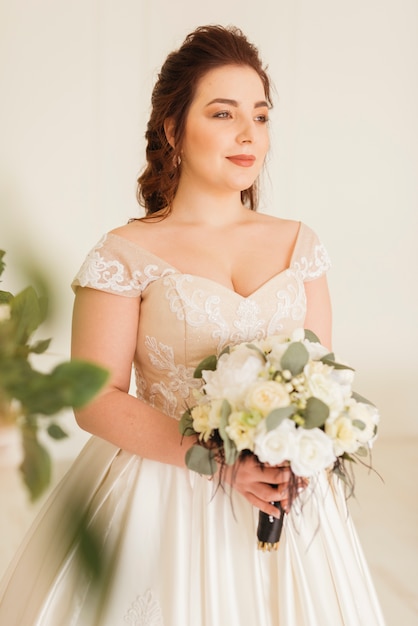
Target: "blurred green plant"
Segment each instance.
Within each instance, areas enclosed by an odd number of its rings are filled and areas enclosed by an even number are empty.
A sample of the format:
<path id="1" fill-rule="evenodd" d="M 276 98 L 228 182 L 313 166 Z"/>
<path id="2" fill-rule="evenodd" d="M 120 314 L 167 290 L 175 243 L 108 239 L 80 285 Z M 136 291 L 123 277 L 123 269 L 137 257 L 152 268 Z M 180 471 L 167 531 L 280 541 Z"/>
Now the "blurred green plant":
<path id="1" fill-rule="evenodd" d="M 51 480 L 51 457 L 45 446 L 40 442 L 39 435 L 44 429 L 52 439 L 58 440 L 67 437 L 67 433 L 63 430 L 54 417 L 62 408 L 79 408 L 87 404 L 105 384 L 108 378 L 108 371 L 94 364 L 79 360 L 73 360 L 60 363 L 50 373 L 44 373 L 34 368 L 31 362 L 31 355 L 40 355 L 48 349 L 51 339 L 32 340 L 33 334 L 47 318 L 48 300 L 46 293 L 39 295 L 33 286 L 29 286 L 15 295 L 7 291 L 0 291 L 0 425 L 16 425 L 21 433 L 23 453 L 23 459 L 20 469 L 32 501 L 36 500 L 44 493 Z M 0 277 L 5 269 L 4 257 L 5 252 L 0 249 Z"/>

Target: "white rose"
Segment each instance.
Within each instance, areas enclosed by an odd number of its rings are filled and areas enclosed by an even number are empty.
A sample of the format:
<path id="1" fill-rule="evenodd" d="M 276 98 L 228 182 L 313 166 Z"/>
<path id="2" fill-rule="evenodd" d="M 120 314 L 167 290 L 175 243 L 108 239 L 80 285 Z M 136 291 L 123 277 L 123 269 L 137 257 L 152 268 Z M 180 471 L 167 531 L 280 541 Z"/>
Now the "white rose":
<path id="1" fill-rule="evenodd" d="M 230 438 L 235 444 L 238 451 L 247 450 L 253 451 L 254 447 L 254 439 L 257 425 L 261 418 L 244 411 L 233 411 L 228 418 L 228 426 L 225 428 L 226 432 Z"/>
<path id="2" fill-rule="evenodd" d="M 325 423 L 325 431 L 328 436 L 332 438 L 333 441 L 335 454 L 340 457 L 344 452 L 353 453 L 359 448 L 358 435 L 358 429 L 353 424 L 352 420 L 348 417 L 344 416 L 340 416 Z"/>
<path id="3" fill-rule="evenodd" d="M 305 340 L 302 342 L 309 354 L 309 358 L 314 361 L 318 361 L 327 354 L 329 353 L 329 350 L 321 344 L 317 342 L 310 342 L 309 340 Z"/>
<path id="4" fill-rule="evenodd" d="M 229 354 L 225 354 L 220 357 L 215 371 L 203 371 L 202 375 L 205 381 L 203 388 L 209 398 L 227 399 L 233 405 L 239 403 L 243 398 L 249 385 L 255 382 L 265 366 L 263 359 L 256 351 L 247 348 L 246 350 L 237 350 L 233 351 Z"/>
<path id="5" fill-rule="evenodd" d="M 329 437 L 319 428 L 308 429 L 298 428 L 296 431 L 293 454 L 291 460 L 291 468 L 295 475 L 309 477 L 326 468 L 333 464 L 336 459 L 333 448 L 333 444 Z"/>
<path id="6" fill-rule="evenodd" d="M 264 418 L 274 409 L 282 407 L 289 406 L 290 402 L 290 397 L 285 385 L 275 381 L 269 380 L 271 381 L 261 381 L 252 385 L 246 394 L 245 403 L 250 410 L 259 411 Z"/>
<path id="7" fill-rule="evenodd" d="M 289 419 L 285 419 L 274 429 L 267 431 L 265 421 L 260 422 L 256 431 L 254 445 L 254 452 L 260 461 L 274 466 L 279 464 L 286 460 L 290 460 L 293 455 L 293 450 L 296 428 L 295 423 Z"/>
<path id="8" fill-rule="evenodd" d="M 304 368 L 305 382 L 303 395 L 306 399 L 312 396 L 321 400 L 330 408 L 330 417 L 336 417 L 341 413 L 344 407 L 346 399 L 345 394 L 345 389 L 332 377 L 333 369 L 320 361 L 309 361 Z"/>
<path id="9" fill-rule="evenodd" d="M 352 386 L 355 374 L 353 370 L 347 369 L 334 369 L 331 375 L 334 380 L 340 385 L 341 389 L 341 395 L 345 398 L 346 402 L 350 397 L 352 393 Z"/>
<path id="10" fill-rule="evenodd" d="M 379 414 L 377 408 L 372 405 L 353 401 L 349 404 L 348 413 L 351 420 L 361 423 L 362 427 L 354 425 L 356 432 L 357 440 L 362 443 L 370 442 L 375 436 L 375 429 L 379 421 Z"/>
<path id="11" fill-rule="evenodd" d="M 11 312 L 10 305 L 8 304 L 0 304 L 0 322 L 9 320 L 11 316 Z"/>

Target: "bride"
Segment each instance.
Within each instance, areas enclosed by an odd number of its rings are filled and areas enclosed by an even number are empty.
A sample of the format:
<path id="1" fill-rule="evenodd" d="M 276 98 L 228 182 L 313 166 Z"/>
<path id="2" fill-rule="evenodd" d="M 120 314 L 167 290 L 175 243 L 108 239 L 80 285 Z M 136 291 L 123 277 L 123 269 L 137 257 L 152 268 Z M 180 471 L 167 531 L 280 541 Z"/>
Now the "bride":
<path id="1" fill-rule="evenodd" d="M 384 622 L 364 558 L 347 509 L 341 486 L 323 473 L 315 481 L 315 494 L 304 479 L 299 484 L 303 506 L 291 506 L 288 495 L 289 470 L 286 466 L 262 468 L 249 456 L 223 478 L 231 485 L 216 490 L 216 483 L 185 468 L 185 455 L 195 438 L 181 438 L 178 421 L 199 385 L 192 372 L 203 358 L 231 344 L 306 327 L 315 332 L 326 346 L 331 348 L 331 310 L 327 285 L 328 255 L 316 235 L 306 224 L 257 213 L 257 181 L 269 148 L 270 83 L 256 49 L 238 29 L 208 26 L 196 29 L 165 61 L 152 94 L 152 110 L 147 129 L 146 167 L 139 179 L 138 195 L 147 215 L 106 234 L 89 254 L 74 281 L 73 356 L 97 362 L 110 370 L 110 381 L 105 390 L 76 416 L 79 425 L 94 435 L 42 511 L 6 575 L 0 593 L 0 624 L 6 626 L 123 626 L 245 626 L 382 626 Z M 68 499 L 75 494 L 106 556 L 103 587 L 97 589 L 79 568 L 67 508 Z M 273 501 L 281 501 L 286 514 L 279 551 L 270 554 L 257 551 L 255 538 L 258 510 L 277 516 Z M 133 363 L 138 397 L 128 394 Z"/>

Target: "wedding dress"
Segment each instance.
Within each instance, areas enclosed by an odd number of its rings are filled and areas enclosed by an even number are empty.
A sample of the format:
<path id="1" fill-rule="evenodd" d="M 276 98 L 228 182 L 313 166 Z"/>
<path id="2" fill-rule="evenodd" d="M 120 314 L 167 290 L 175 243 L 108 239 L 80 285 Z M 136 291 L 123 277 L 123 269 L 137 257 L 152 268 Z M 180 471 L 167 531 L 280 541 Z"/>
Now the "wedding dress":
<path id="1" fill-rule="evenodd" d="M 324 473 L 306 490 L 286 518 L 278 552 L 258 551 L 256 535 L 258 512 L 239 493 L 221 489 L 198 474 L 127 453 L 98 438 L 92 437 L 43 509 L 7 573 L 0 591 L 0 626 L 382 626 L 384 622 L 366 564 L 347 509 L 342 487 Z M 304 282 L 315 279 L 328 270 L 328 255 L 312 230 L 302 223 L 289 268 L 267 281 L 247 298 L 209 279 L 182 273 L 160 258 L 117 235 L 108 233 L 89 254 L 74 283 L 126 297 L 141 297 L 141 311 L 134 367 L 138 396 L 177 420 L 192 403 L 192 390 L 200 384 L 193 376 L 194 367 L 206 356 L 222 350 L 227 344 L 262 338 L 273 333 L 287 333 L 303 325 L 306 308 Z M 106 587 L 95 591 L 79 567 L 67 509 L 68 501 L 75 493 L 93 528 L 97 531 L 110 562 Z"/>

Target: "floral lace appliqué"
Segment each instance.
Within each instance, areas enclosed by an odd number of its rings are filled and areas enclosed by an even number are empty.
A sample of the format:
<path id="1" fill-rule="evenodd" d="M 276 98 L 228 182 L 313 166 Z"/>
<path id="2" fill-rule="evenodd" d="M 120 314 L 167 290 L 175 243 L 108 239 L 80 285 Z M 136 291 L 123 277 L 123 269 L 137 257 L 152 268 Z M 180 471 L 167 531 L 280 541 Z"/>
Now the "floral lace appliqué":
<path id="1" fill-rule="evenodd" d="M 301 256 L 298 260 L 293 262 L 292 267 L 304 281 L 311 280 L 318 278 L 321 276 L 330 268 L 331 264 L 329 256 L 325 248 L 322 244 L 316 244 L 313 249 L 312 254 L 309 258 L 305 256 Z"/>
<path id="2" fill-rule="evenodd" d="M 176 364 L 174 356 L 174 351 L 172 347 L 157 341 L 155 337 L 147 336 L 145 340 L 145 347 L 149 350 L 148 355 L 150 361 L 155 369 L 165 372 L 165 377 L 166 381 L 161 380 L 157 383 L 153 383 L 150 388 L 150 400 L 151 404 L 155 404 L 156 396 L 162 397 L 162 406 L 165 413 L 172 417 L 176 417 L 178 403 L 178 399 L 186 400 L 189 396 L 192 388 L 196 388 L 201 384 L 198 380 L 194 378 L 194 368 L 189 368 L 182 364 Z"/>
<path id="3" fill-rule="evenodd" d="M 161 270 L 157 264 L 148 264 L 141 269 L 130 269 L 122 261 L 117 259 L 113 256 L 107 259 L 105 255 L 109 253 L 104 246 L 106 239 L 105 235 L 96 246 L 91 251 L 86 258 L 80 270 L 77 275 L 77 280 L 82 287 L 86 286 L 101 290 L 110 291 L 120 294 L 132 291 L 140 294 L 150 283 L 175 271 L 174 269 L 168 268 Z M 103 255 L 101 252 L 102 248 L 106 251 Z"/>
<path id="4" fill-rule="evenodd" d="M 149 589 L 142 595 L 137 597 L 127 612 L 124 617 L 124 622 L 131 626 L 164 626 L 162 611 L 159 604 L 152 591 Z"/>

